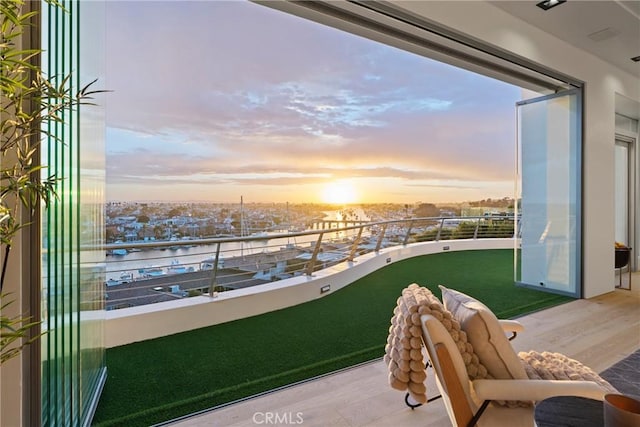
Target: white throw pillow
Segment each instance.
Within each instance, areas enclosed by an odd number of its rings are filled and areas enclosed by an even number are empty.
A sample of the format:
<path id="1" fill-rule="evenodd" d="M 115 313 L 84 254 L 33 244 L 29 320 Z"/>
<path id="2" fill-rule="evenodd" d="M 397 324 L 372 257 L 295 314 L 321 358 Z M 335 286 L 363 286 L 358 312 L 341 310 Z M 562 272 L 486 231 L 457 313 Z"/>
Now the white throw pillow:
<path id="1" fill-rule="evenodd" d="M 442 300 L 446 309 L 451 312 L 454 318 L 459 322 L 481 363 L 485 366 L 492 377 L 498 379 L 528 379 L 527 374 L 519 358 L 513 349 L 494 313 L 485 305 L 479 301 L 463 293 L 441 286 Z"/>

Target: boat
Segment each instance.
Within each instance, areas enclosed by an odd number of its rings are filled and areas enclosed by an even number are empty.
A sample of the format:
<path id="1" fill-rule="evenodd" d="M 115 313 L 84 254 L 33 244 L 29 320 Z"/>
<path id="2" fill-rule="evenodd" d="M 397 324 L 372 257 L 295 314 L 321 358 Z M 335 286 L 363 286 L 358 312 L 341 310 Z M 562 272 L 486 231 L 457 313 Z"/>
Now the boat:
<path id="1" fill-rule="evenodd" d="M 138 271 L 142 278 L 149 278 L 158 277 L 166 275 L 166 273 L 162 268 L 154 266 L 150 266 L 148 267 L 142 268 L 138 270 Z"/>
<path id="2" fill-rule="evenodd" d="M 105 281 L 106 286 L 110 287 L 111 286 L 115 286 L 125 284 L 132 282 L 134 282 L 133 273 L 126 272 L 122 272 L 119 277 L 119 279 L 109 278 L 106 283 Z"/>
<path id="3" fill-rule="evenodd" d="M 128 254 L 128 250 L 123 248 L 119 248 L 117 249 L 112 249 L 110 252 L 111 255 L 122 256 L 126 255 Z M 123 244 L 123 242 L 122 240 L 118 240 L 113 243 L 117 244 Z"/>
<path id="4" fill-rule="evenodd" d="M 167 249 L 174 251 L 180 249 L 180 246 L 178 245 L 173 245 L 175 246 L 171 246 Z M 178 240 L 178 238 L 174 236 L 172 236 L 169 240 L 173 242 L 177 242 Z"/>
<path id="5" fill-rule="evenodd" d="M 194 267 L 185 267 L 184 265 L 180 264 L 178 260 L 173 260 L 171 263 L 170 267 L 167 268 L 167 274 L 181 274 L 194 271 Z"/>
<path id="6" fill-rule="evenodd" d="M 215 263 L 215 259 L 214 257 L 210 257 L 200 262 L 200 270 L 203 271 L 209 270 L 213 270 Z M 221 255 L 218 261 L 218 269 L 224 268 L 224 258 L 223 260 Z"/>
<path id="7" fill-rule="evenodd" d="M 119 281 L 119 280 L 111 278 L 105 282 L 105 285 L 108 287 L 120 285 L 123 283 Z"/>
<path id="8" fill-rule="evenodd" d="M 192 248 L 198 246 L 194 244 L 189 244 L 187 245 L 182 245 L 181 248 L 186 249 Z M 184 241 L 188 241 L 193 240 L 192 238 L 188 236 L 183 236 L 181 240 Z"/>

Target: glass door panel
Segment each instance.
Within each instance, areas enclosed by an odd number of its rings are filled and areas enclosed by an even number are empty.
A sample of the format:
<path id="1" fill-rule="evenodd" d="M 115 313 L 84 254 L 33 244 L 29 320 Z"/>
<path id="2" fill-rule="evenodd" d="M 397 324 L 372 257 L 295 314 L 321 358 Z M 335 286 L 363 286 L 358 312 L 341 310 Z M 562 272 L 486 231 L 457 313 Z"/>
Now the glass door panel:
<path id="1" fill-rule="evenodd" d="M 104 111 L 99 105 L 82 105 L 59 113 L 61 120 L 42 123 L 49 136 L 41 145 L 44 176 L 53 175 L 57 178 L 55 189 L 57 195 L 43 211 L 42 226 L 42 310 L 44 335 L 41 340 L 41 426 L 82 426 L 90 424 L 106 374 L 103 327 L 104 305 L 104 207 Z M 104 19 L 104 2 L 82 2 L 75 0 L 42 3 L 42 66 L 45 72 L 59 86 L 67 75 L 65 89 L 74 94 L 87 83 L 104 75 L 103 53 Z"/>
<path id="2" fill-rule="evenodd" d="M 581 295 L 581 108 L 581 91 L 576 89 L 520 102 L 516 105 L 518 157 L 517 173 L 519 208 L 518 234 L 520 238 L 520 248 L 516 250 L 515 281 L 520 285 L 578 297 Z"/>
<path id="3" fill-rule="evenodd" d="M 630 246 L 629 219 L 629 203 L 630 151 L 630 144 L 617 138 L 615 146 L 615 241 Z"/>

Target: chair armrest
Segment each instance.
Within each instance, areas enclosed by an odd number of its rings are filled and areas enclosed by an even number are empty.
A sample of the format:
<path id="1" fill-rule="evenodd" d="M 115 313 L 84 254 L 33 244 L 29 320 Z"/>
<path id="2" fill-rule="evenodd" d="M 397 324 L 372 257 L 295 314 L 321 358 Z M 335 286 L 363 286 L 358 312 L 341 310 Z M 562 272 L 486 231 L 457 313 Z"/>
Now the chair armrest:
<path id="1" fill-rule="evenodd" d="M 511 336 L 507 340 L 511 341 L 516 338 L 518 333 L 524 331 L 524 326 L 517 321 L 513 320 L 509 320 L 497 319 L 504 332 L 511 332 Z"/>
<path id="2" fill-rule="evenodd" d="M 491 380 L 484 379 L 472 381 L 472 386 L 477 396 L 482 400 L 527 400 L 540 401 L 547 398 L 557 396 L 573 396 L 584 397 L 602 401 L 606 392 L 599 385 L 592 381 L 568 380 Z"/>
<path id="3" fill-rule="evenodd" d="M 517 332 L 515 333 L 523 332 L 525 328 L 524 327 L 521 323 L 515 320 L 510 320 L 500 319 L 498 320 L 502 328 L 505 332 Z"/>

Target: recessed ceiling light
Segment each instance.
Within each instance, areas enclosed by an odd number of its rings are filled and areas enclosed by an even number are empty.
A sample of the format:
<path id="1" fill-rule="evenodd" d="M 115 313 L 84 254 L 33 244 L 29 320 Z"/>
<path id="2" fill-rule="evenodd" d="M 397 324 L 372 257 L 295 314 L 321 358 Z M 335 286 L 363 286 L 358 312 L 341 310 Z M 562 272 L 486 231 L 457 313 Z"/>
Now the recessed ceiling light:
<path id="1" fill-rule="evenodd" d="M 544 10 L 548 10 L 554 7 L 566 2 L 568 0 L 545 0 L 538 3 L 536 5 Z"/>
<path id="2" fill-rule="evenodd" d="M 637 57 L 632 57 L 631 60 L 635 62 L 640 62 L 640 56 L 635 56 Z"/>

